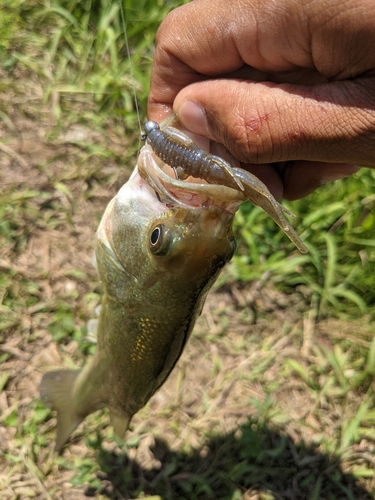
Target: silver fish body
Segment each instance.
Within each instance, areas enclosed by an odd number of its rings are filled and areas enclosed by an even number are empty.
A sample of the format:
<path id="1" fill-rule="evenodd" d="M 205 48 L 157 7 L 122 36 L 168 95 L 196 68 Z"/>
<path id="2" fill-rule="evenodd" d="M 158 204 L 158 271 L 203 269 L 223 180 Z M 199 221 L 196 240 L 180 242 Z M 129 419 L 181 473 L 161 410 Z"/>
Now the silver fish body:
<path id="1" fill-rule="evenodd" d="M 302 252 L 308 251 L 283 214 L 288 211 L 273 198 L 264 184 L 251 174 L 213 155 L 201 151 L 189 137 L 177 129 L 163 125 L 149 130 L 150 139 L 141 150 L 136 167 L 131 177 L 109 204 L 103 216 L 96 237 L 96 264 L 103 287 L 103 297 L 97 332 L 97 349 L 93 357 L 83 370 L 59 370 L 46 373 L 41 381 L 40 392 L 45 404 L 57 411 L 56 451 L 60 451 L 71 433 L 87 415 L 103 407 L 109 407 L 111 422 L 117 435 L 123 437 L 133 416 L 165 381 L 181 354 L 201 311 L 207 294 L 223 267 L 232 257 L 236 245 L 231 230 L 234 214 L 243 201 L 250 199 L 263 208 L 286 233 Z M 188 175 L 204 178 L 195 182 L 184 182 Z M 173 115 L 167 122 L 175 122 Z M 172 174 L 178 169 L 177 179 Z M 163 154 L 163 139 L 166 150 Z"/>
<path id="2" fill-rule="evenodd" d="M 224 188 L 219 204 L 214 199 L 216 186 L 212 186 L 213 199 L 205 186 L 201 194 L 196 186 L 189 192 L 190 183 L 181 183 L 176 187 L 171 179 L 170 193 L 167 188 L 168 180 L 164 183 L 164 191 L 156 193 L 149 174 L 152 160 L 148 154 L 141 154 L 136 168 L 131 177 L 109 204 L 104 214 L 97 233 L 95 254 L 97 267 L 103 288 L 103 298 L 98 327 L 97 350 L 84 370 L 59 370 L 45 373 L 40 386 L 41 396 L 46 405 L 57 411 L 57 425 L 56 450 L 60 451 L 71 433 L 88 414 L 104 407 L 109 407 L 111 422 L 117 435 L 123 437 L 133 416 L 165 381 L 180 356 L 203 306 L 207 293 L 223 267 L 233 255 L 235 244 L 231 228 L 234 212 L 240 201 L 235 190 Z"/>

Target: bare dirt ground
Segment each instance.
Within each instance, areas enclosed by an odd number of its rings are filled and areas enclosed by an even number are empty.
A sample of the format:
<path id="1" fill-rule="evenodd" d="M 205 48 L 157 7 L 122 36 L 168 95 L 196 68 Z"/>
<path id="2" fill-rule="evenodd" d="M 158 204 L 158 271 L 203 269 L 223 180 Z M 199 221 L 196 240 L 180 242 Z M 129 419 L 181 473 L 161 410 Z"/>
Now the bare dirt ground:
<path id="1" fill-rule="evenodd" d="M 50 138 L 50 117 L 46 110 L 44 121 L 35 121 L 35 103 L 18 112 L 16 103 L 7 101 L 7 111 L 12 123 L 3 123 L 0 133 L 0 183 L 4 196 L 0 256 L 1 283 L 0 378 L 0 495 L 2 499 L 78 499 L 87 497 L 121 499 L 129 498 L 246 499 L 373 499 L 374 478 L 360 476 L 354 471 L 374 465 L 374 439 L 364 435 L 354 443 L 348 442 L 341 457 L 328 452 L 343 435 L 341 423 L 353 420 L 366 394 L 342 394 L 337 380 L 328 388 L 325 383 L 333 369 L 323 366 L 319 375 L 310 367 L 323 362 L 316 349 L 317 344 L 332 351 L 336 342 L 343 340 L 356 346 L 368 347 L 371 339 L 370 327 L 365 320 L 351 322 L 328 319 L 313 325 L 308 315 L 308 307 L 299 293 L 285 297 L 266 283 L 229 284 L 211 293 L 189 345 L 167 383 L 134 419 L 125 448 L 120 448 L 113 439 L 106 414 L 90 416 L 74 434 L 62 457 L 56 457 L 53 452 L 55 419 L 38 402 L 38 386 L 43 373 L 52 367 L 82 365 L 92 348 L 84 339 L 85 326 L 99 300 L 100 286 L 91 262 L 94 233 L 105 206 L 129 175 L 131 165 L 123 167 L 120 160 L 125 143 L 109 127 L 101 134 L 74 123 Z M 290 360 L 298 362 L 306 371 L 305 379 L 296 373 Z M 95 152 L 95 144 L 112 153 L 104 156 Z"/>

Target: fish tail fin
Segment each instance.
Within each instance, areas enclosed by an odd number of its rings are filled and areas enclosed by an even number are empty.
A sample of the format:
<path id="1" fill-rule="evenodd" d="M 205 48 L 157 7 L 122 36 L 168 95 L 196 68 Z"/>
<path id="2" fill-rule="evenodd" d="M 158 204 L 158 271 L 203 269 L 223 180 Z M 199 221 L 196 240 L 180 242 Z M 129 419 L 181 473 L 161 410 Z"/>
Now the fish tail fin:
<path id="1" fill-rule="evenodd" d="M 57 453 L 59 453 L 70 435 L 84 418 L 84 416 L 78 414 L 76 410 L 73 398 L 73 392 L 75 383 L 78 376 L 82 370 L 58 370 L 45 373 L 43 377 L 40 386 L 40 394 L 44 404 L 52 409 L 57 411 L 57 429 L 55 449 Z"/>
<path id="2" fill-rule="evenodd" d="M 121 439 L 124 439 L 125 435 L 126 432 L 128 428 L 132 417 L 121 415 L 119 415 L 111 410 L 110 411 L 110 422 L 114 429 L 115 434 Z"/>

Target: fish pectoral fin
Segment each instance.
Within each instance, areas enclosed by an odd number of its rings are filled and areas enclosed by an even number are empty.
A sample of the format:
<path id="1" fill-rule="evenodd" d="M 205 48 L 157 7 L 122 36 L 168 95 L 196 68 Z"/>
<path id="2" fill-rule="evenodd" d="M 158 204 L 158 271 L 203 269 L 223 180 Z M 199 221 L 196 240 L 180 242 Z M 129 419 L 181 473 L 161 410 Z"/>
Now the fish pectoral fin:
<path id="1" fill-rule="evenodd" d="M 126 432 L 128 428 L 132 417 L 130 416 L 119 415 L 119 414 L 110 409 L 110 422 L 114 429 L 115 434 L 121 439 L 124 439 L 125 435 Z"/>
<path id="2" fill-rule="evenodd" d="M 56 438 L 55 451 L 59 453 L 70 435 L 84 418 L 76 412 L 73 396 L 73 389 L 76 379 L 82 370 L 59 370 L 46 373 L 43 377 L 40 386 L 40 395 L 45 405 L 53 410 L 57 410 L 57 434 Z"/>

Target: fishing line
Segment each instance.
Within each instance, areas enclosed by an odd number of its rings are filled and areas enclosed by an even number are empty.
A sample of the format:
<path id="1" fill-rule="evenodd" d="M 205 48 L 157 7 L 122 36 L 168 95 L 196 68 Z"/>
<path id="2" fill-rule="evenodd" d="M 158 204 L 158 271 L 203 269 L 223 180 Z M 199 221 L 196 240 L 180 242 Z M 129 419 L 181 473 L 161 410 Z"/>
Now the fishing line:
<path id="1" fill-rule="evenodd" d="M 127 28 L 125 18 L 125 14 L 122 0 L 119 1 L 120 7 L 121 17 L 123 26 L 125 42 L 129 64 L 131 81 L 132 85 L 133 95 L 137 117 L 140 134 L 142 134 L 142 127 L 140 119 L 140 114 L 136 91 L 135 80 L 133 69 L 130 52 L 127 33 Z M 139 145 L 140 147 L 140 142 Z"/>

